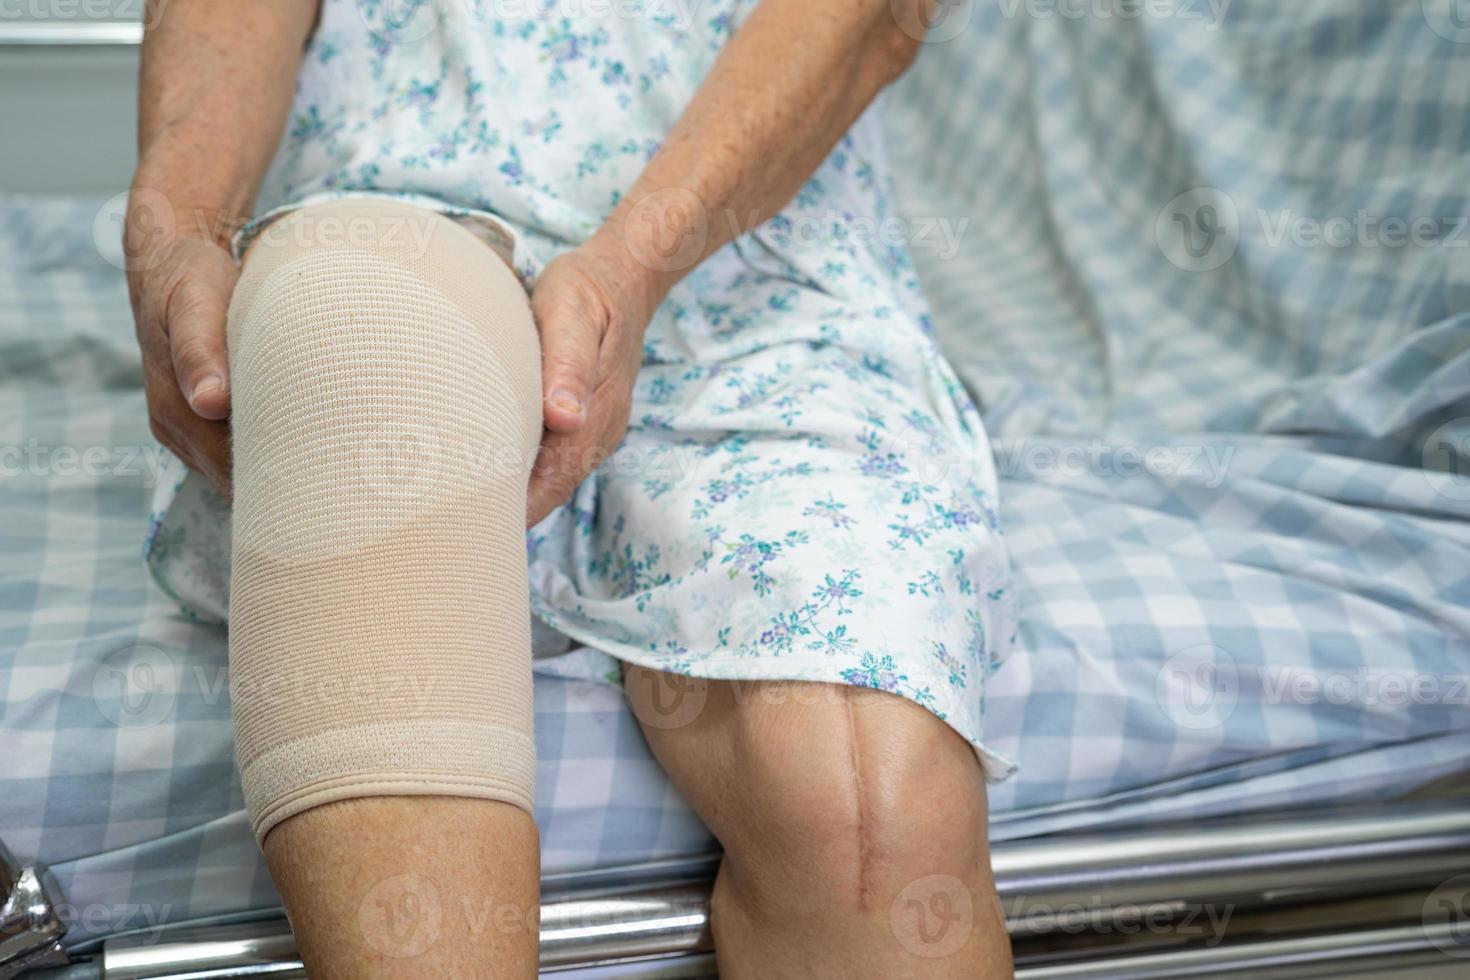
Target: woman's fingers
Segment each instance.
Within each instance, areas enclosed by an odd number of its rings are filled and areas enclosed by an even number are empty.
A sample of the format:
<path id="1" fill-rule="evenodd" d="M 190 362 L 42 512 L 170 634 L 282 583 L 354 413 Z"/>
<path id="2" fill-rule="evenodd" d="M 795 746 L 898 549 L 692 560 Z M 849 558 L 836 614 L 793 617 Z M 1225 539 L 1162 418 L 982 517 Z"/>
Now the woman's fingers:
<path id="1" fill-rule="evenodd" d="M 196 239 L 178 238 L 162 243 L 129 275 L 152 434 L 191 468 L 203 474 L 228 495 L 230 483 L 228 432 L 229 397 L 225 321 L 238 270 L 227 252 L 217 244 Z"/>
<path id="2" fill-rule="evenodd" d="M 569 432 L 546 431 L 533 465 L 528 486 L 527 507 L 528 526 L 534 525 L 557 507 L 567 502 L 583 480 L 605 461 L 618 446 L 627 427 L 632 380 L 628 372 L 619 370 L 612 358 L 599 361 L 599 368 L 613 373 L 598 378 L 589 403 L 596 407 L 582 425 Z"/>
<path id="3" fill-rule="evenodd" d="M 191 412 L 187 412 L 177 421 L 181 428 L 178 438 L 183 443 L 184 453 L 181 457 L 191 467 L 206 477 L 224 497 L 228 498 L 232 491 L 230 458 L 228 444 L 229 427 L 227 422 L 203 419 Z"/>
<path id="4" fill-rule="evenodd" d="M 145 369 L 145 384 L 149 406 L 150 426 L 155 437 L 190 467 L 205 476 L 227 496 L 230 488 L 230 459 L 228 445 L 228 422 L 204 419 L 194 412 L 185 400 L 172 374 L 166 367 L 163 371 Z"/>
<path id="5" fill-rule="evenodd" d="M 538 280 L 531 300 L 542 343 L 545 432 L 529 479 L 527 505 L 528 525 L 533 525 L 570 499 L 579 484 L 615 451 L 627 429 L 631 397 L 641 358 L 641 336 L 648 317 L 619 291 L 610 266 L 589 256 L 584 247 L 553 259 Z"/>
<path id="6" fill-rule="evenodd" d="M 595 301 L 585 294 L 586 287 L 553 263 L 545 272 L 534 293 L 532 302 L 542 346 L 543 413 L 545 427 L 553 433 L 569 433 L 579 430 L 588 419 L 590 396 L 597 378 L 599 352 L 605 328 L 605 317 L 600 316 Z"/>
<path id="7" fill-rule="evenodd" d="M 222 330 L 213 329 L 214 318 L 202 311 L 170 319 L 170 346 L 180 389 L 191 409 L 202 418 L 212 420 L 225 419 L 229 410 L 229 397 L 227 376 L 227 361 L 222 342 Z"/>
<path id="8" fill-rule="evenodd" d="M 533 526 L 570 498 L 583 476 L 566 464 L 576 452 L 576 434 L 561 434 L 548 432 L 544 437 L 533 467 L 527 491 L 527 527 Z"/>
<path id="9" fill-rule="evenodd" d="M 180 390 L 191 409 L 202 419 L 220 420 L 229 414 L 228 362 L 226 347 L 226 318 L 230 294 L 236 277 L 234 265 L 215 246 L 200 244 L 194 247 L 207 250 L 188 256 L 165 306 L 166 330 L 174 370 Z"/>
<path id="10" fill-rule="evenodd" d="M 599 394 L 599 415 L 573 433 L 547 432 L 544 436 L 531 472 L 527 495 L 527 526 L 533 526 L 559 506 L 569 501 L 581 482 L 602 464 L 617 447 L 626 429 L 627 401 L 604 388 Z"/>

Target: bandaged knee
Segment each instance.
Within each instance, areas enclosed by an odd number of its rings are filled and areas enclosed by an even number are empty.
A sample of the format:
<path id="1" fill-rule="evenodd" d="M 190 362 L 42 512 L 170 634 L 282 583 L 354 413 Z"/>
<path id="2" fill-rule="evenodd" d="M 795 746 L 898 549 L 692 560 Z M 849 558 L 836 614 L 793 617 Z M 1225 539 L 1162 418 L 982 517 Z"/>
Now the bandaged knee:
<path id="1" fill-rule="evenodd" d="M 525 486 L 541 431 L 540 350 L 525 291 L 500 256 L 464 228 L 439 215 L 396 202 L 344 201 L 299 209 L 269 226 L 248 252 L 229 314 L 234 499 L 229 624 L 231 687 L 237 754 L 251 825 L 260 843 L 279 822 L 318 805 L 349 798 L 394 795 L 446 795 L 502 801 L 531 811 L 534 767 L 525 523 Z"/>

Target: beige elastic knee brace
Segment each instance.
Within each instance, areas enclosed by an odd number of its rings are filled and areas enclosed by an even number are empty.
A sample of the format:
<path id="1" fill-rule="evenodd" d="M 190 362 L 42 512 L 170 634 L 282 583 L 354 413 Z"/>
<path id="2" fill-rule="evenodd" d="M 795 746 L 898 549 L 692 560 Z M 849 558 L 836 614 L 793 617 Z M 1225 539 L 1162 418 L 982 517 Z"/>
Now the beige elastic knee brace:
<path id="1" fill-rule="evenodd" d="M 231 685 L 237 753 L 251 823 L 259 842 L 280 821 L 315 806 L 344 798 L 389 795 L 449 795 L 487 798 L 531 809 L 534 768 L 524 489 L 541 430 L 539 346 L 525 292 L 503 261 L 467 230 L 442 216 L 396 202 L 356 200 L 309 206 L 270 225 L 248 253 L 229 313 L 234 489 L 232 574 L 229 618 Z"/>

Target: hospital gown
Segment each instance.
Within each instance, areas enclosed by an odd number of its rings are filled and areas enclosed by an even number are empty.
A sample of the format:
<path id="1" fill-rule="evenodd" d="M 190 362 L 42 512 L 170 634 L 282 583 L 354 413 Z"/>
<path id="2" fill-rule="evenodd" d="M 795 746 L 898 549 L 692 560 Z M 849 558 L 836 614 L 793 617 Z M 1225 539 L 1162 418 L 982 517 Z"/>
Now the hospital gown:
<path id="1" fill-rule="evenodd" d="M 532 606 L 540 626 L 537 669 L 616 681 L 616 659 L 700 678 L 821 681 L 890 691 L 930 710 L 974 745 L 991 779 L 1007 776 L 1013 765 L 982 746 L 986 683 L 1012 641 L 1014 618 L 990 450 L 975 407 L 936 347 L 908 249 L 925 246 L 923 224 L 895 213 L 876 114 L 867 112 L 777 217 L 738 236 L 675 286 L 647 329 L 627 435 L 619 450 L 528 536 Z M 497 0 L 432 3 L 326 0 L 305 57 L 287 130 L 262 196 L 263 213 L 236 241 L 241 247 L 265 220 L 308 202 L 348 195 L 388 195 L 448 213 L 503 251 L 529 289 L 545 260 L 589 237 L 638 176 L 755 0 Z M 198 616 L 225 618 L 228 592 L 228 508 L 175 460 L 158 492 L 146 552 L 155 578 Z M 583 647 L 557 656 L 547 637 L 570 637 Z"/>

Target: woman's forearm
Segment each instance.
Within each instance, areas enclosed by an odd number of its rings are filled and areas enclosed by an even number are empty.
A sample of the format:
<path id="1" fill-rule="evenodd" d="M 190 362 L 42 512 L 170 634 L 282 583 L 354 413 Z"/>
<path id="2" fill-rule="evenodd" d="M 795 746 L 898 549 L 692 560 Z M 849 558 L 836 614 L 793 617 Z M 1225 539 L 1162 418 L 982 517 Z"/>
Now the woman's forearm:
<path id="1" fill-rule="evenodd" d="M 612 248 L 627 251 L 655 301 L 705 256 L 775 214 L 785 205 L 879 92 L 910 65 L 922 41 L 910 25 L 921 22 L 934 0 L 763 0 L 731 39 L 668 138 L 597 236 Z M 907 15 L 902 25 L 895 12 Z"/>
<path id="2" fill-rule="evenodd" d="M 133 186 L 162 195 L 172 204 L 180 232 L 202 234 L 221 242 L 250 210 L 283 131 L 304 47 L 316 19 L 318 0 L 152 0 L 161 6 L 146 19 L 150 25 L 143 40 L 140 82 L 139 163 Z"/>

